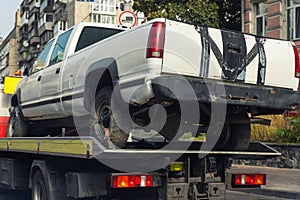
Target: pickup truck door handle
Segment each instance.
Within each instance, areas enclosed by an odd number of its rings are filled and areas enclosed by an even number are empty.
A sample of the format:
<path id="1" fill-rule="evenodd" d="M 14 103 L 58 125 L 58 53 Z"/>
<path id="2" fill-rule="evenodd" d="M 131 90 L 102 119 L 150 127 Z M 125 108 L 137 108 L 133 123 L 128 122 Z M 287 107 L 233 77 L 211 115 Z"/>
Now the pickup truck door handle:
<path id="1" fill-rule="evenodd" d="M 60 68 L 57 68 L 55 73 L 58 74 L 60 73 Z"/>
<path id="2" fill-rule="evenodd" d="M 42 76 L 39 76 L 37 79 L 37 81 L 41 81 Z"/>

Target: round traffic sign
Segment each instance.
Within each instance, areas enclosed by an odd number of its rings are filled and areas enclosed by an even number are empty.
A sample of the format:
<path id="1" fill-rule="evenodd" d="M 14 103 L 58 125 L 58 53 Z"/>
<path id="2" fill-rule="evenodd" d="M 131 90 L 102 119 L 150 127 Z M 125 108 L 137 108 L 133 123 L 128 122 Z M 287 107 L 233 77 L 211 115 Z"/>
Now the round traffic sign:
<path id="1" fill-rule="evenodd" d="M 137 18 L 135 14 L 131 11 L 127 10 L 128 11 L 123 11 L 119 16 L 119 22 L 121 26 L 132 27 L 134 27 L 135 26 L 137 22 Z"/>

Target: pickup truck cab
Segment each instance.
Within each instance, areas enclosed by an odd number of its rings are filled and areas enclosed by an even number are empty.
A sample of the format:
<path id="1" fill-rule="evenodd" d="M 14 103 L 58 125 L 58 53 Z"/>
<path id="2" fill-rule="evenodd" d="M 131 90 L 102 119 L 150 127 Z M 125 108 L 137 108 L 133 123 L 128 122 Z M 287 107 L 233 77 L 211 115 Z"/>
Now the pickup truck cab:
<path id="1" fill-rule="evenodd" d="M 279 114 L 299 107 L 300 96 L 297 90 L 299 82 L 300 72 L 298 52 L 293 42 L 260 37 L 246 34 L 164 19 L 155 19 L 131 29 L 94 23 L 80 23 L 48 42 L 32 67 L 29 75 L 21 81 L 12 100 L 11 116 L 9 121 L 8 136 L 34 136 L 57 135 L 61 128 L 77 128 L 77 133 L 81 127 L 87 127 L 82 132 L 95 136 L 107 147 L 109 140 L 118 147 L 125 147 L 130 129 L 141 128 L 147 130 L 155 130 L 165 137 L 167 141 L 178 140 L 183 133 L 190 132 L 195 136 L 205 132 L 212 146 L 236 150 L 247 149 L 249 143 L 251 130 L 250 125 L 252 119 L 263 114 Z"/>

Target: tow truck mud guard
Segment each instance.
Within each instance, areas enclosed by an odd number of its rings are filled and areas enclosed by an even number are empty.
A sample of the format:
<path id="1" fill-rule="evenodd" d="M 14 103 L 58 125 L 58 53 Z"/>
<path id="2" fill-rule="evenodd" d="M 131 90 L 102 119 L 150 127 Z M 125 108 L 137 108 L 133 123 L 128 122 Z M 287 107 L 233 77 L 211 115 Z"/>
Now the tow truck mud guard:
<path id="1" fill-rule="evenodd" d="M 282 88 L 259 85 L 244 84 L 239 84 L 238 82 L 222 81 L 208 79 L 178 76 L 174 75 L 158 77 L 152 80 L 153 87 L 155 95 L 161 98 L 171 99 L 185 101 L 196 101 L 190 98 L 196 95 L 197 101 L 210 103 L 212 102 L 225 103 L 232 105 L 248 106 L 273 110 L 272 113 L 281 113 L 285 110 L 291 110 L 299 108 L 300 97 L 300 93 L 292 90 Z M 187 81 L 193 89 L 193 91 L 188 90 L 185 87 Z M 223 87 L 225 90 L 225 94 L 222 93 Z"/>

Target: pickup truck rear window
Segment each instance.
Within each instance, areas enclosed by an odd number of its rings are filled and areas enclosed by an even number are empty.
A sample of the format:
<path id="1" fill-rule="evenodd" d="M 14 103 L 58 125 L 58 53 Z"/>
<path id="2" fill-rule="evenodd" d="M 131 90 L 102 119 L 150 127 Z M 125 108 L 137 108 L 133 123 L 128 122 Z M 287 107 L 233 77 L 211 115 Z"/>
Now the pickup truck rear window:
<path id="1" fill-rule="evenodd" d="M 123 30 L 114 29 L 99 27 L 85 27 L 82 32 L 80 36 L 76 47 L 75 52 L 80 50 L 97 42 L 116 34 L 123 31 Z"/>

